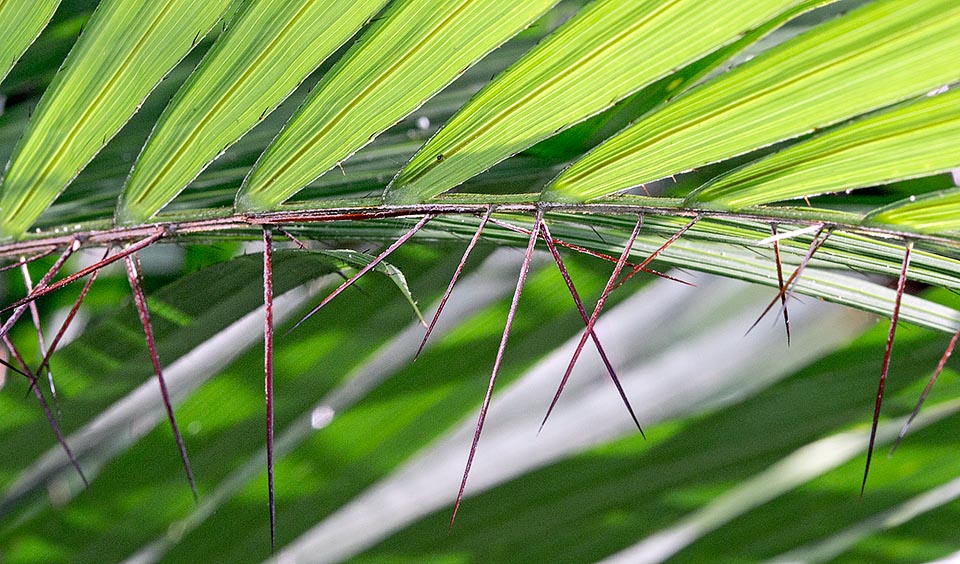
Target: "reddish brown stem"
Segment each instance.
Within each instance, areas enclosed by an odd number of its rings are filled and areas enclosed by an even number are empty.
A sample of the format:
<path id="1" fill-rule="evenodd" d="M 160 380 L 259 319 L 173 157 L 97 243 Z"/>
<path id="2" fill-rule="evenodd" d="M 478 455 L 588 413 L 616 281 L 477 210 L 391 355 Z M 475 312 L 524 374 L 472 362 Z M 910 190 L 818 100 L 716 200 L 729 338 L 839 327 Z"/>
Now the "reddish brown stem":
<path id="1" fill-rule="evenodd" d="M 542 210 L 538 210 L 536 216 L 533 229 L 530 236 L 507 317 L 486 393 L 481 407 L 477 424 L 449 527 L 452 529 L 463 497 L 467 481 L 490 404 L 493 391 L 521 294 L 529 269 L 543 216 Z"/>
<path id="2" fill-rule="evenodd" d="M 416 225 L 392 244 L 373 260 L 362 268 L 352 277 L 346 281 L 314 308 L 293 325 L 287 332 L 288 334 L 298 327 L 346 289 L 351 286 L 364 275 L 374 268 L 421 229 L 425 224 L 435 217 L 434 215 L 426 215 Z"/>
<path id="3" fill-rule="evenodd" d="M 637 222 L 597 303 L 583 333 L 565 372 L 554 397 L 540 425 L 541 430 L 554 409 L 580 355 L 587 339 L 591 333 L 607 298 L 614 288 L 616 281 L 625 265 L 627 258 L 638 235 L 643 222 L 643 215 L 638 215 Z"/>
<path id="4" fill-rule="evenodd" d="M 585 324 L 589 324 L 589 320 L 580 297 L 557 249 L 546 222 L 542 222 L 542 236 L 550 251 L 581 317 Z M 645 439 L 645 435 L 634 410 L 610 361 L 595 331 L 591 330 L 590 335 L 606 368 L 608 373 L 632 419 L 641 434 Z"/>
<path id="5" fill-rule="evenodd" d="M 483 217 L 479 225 L 477 230 L 469 243 L 443 295 L 436 311 L 427 329 L 415 356 L 414 361 L 418 358 L 425 346 L 452 292 L 453 288 L 460 276 L 468 258 L 472 252 L 493 212 L 492 206 Z"/>
<path id="6" fill-rule="evenodd" d="M 904 293 L 913 244 L 911 240 L 906 245 L 901 271 L 898 281 L 895 300 L 886 345 L 879 382 L 865 466 L 860 495 L 863 496 L 873 453 L 885 385 L 887 378 L 899 316 L 902 299 Z"/>
<path id="7" fill-rule="evenodd" d="M 184 442 L 177 423 L 169 393 L 162 371 L 151 323 L 147 302 L 141 286 L 139 264 L 135 261 L 136 255 L 128 253 L 124 256 L 128 279 L 141 323 L 143 327 L 149 352 L 156 376 L 160 387 L 163 403 L 176 440 L 180 455 L 195 502 L 198 498 L 194 478 L 185 447 Z"/>
<path id="8" fill-rule="evenodd" d="M 273 446 L 274 432 L 274 416 L 273 393 L 274 382 L 273 361 L 273 284 L 272 261 L 272 235 L 270 227 L 266 226 L 263 230 L 264 256 L 263 276 L 264 298 L 264 362 L 266 417 L 267 447 L 267 464 L 269 508 L 271 552 L 275 551 L 276 541 L 276 518 L 275 503 Z"/>

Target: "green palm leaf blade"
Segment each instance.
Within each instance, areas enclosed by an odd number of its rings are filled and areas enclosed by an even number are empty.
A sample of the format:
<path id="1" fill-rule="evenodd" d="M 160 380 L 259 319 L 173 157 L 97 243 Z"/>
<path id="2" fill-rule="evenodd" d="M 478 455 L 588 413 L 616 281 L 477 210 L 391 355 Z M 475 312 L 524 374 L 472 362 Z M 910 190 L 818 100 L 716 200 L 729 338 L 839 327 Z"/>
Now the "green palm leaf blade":
<path id="1" fill-rule="evenodd" d="M 230 3 L 230 0 L 215 0 L 199 3 L 188 0 L 170 0 L 144 3 L 131 0 L 108 0 L 100 4 L 88 23 L 84 33 L 65 61 L 63 69 L 45 93 L 23 137 L 14 151 L 0 196 L 0 236 L 19 237 L 129 119 L 160 80 L 189 52 L 199 38 L 209 31 Z"/>
<path id="2" fill-rule="evenodd" d="M 555 4 L 557 0 L 536 0 L 508 4 L 495 0 L 409 0 L 396 3 L 324 78 L 262 157 L 246 179 L 237 196 L 237 208 L 242 211 L 266 210 L 276 206 L 365 145 L 379 134 L 416 109 L 451 82 L 482 57 L 528 26 Z"/>
<path id="3" fill-rule="evenodd" d="M 689 196 L 686 203 L 693 206 L 706 206 L 733 209 L 791 199 L 816 196 L 824 193 L 885 183 L 946 171 L 960 166 L 960 156 L 956 149 L 960 142 L 960 89 L 944 94 L 922 99 L 894 110 L 882 113 L 819 136 L 715 179 Z"/>
<path id="4" fill-rule="evenodd" d="M 867 216 L 866 221 L 870 223 L 891 224 L 925 233 L 939 233 L 960 231 L 960 187 L 933 192 L 921 196 L 908 198 L 877 210 Z"/>
<path id="5" fill-rule="evenodd" d="M 402 170 L 385 193 L 388 203 L 410 203 L 429 199 L 548 137 L 607 108 L 650 83 L 721 48 L 785 12 L 794 13 L 825 2 L 769 1 L 751 2 L 732 10 L 721 3 L 693 0 L 636 2 L 627 4 L 614 0 L 595 1 L 475 96 Z M 679 91 L 682 79 L 672 86 Z"/>
<path id="6" fill-rule="evenodd" d="M 0 2 L 0 36 L 3 40 L 0 44 L 0 83 L 4 79 L 21 55 L 33 42 L 48 23 L 59 5 L 60 0 L 37 0 L 30 2 Z"/>
<path id="7" fill-rule="evenodd" d="M 960 79 L 960 67 L 955 63 L 960 47 L 960 5 L 951 0 L 890 0 L 873 3 L 808 32 L 777 47 L 700 88 L 622 131 L 562 173 L 544 192 L 544 199 L 580 201 L 600 197 L 754 150 L 917 95 Z"/>
<path id="8" fill-rule="evenodd" d="M 297 2 L 283 0 L 263 0 L 247 3 L 178 93 L 160 119 L 131 174 L 117 214 L 118 223 L 136 223 L 148 219 L 177 195 L 214 159 L 279 105 L 303 80 L 382 8 L 387 0 L 337 1 L 306 0 Z"/>

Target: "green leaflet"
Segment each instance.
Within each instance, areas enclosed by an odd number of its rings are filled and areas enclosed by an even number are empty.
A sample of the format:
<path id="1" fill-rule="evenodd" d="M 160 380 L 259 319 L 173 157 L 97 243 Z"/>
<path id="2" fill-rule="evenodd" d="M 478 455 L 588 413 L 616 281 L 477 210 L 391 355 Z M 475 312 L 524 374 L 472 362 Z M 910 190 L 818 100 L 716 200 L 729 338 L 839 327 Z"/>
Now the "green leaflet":
<path id="1" fill-rule="evenodd" d="M 598 113 L 650 83 L 730 43 L 793 7 L 823 3 L 772 0 L 744 3 L 735 10 L 721 2 L 694 0 L 650 0 L 625 3 L 619 0 L 600 0 L 591 4 L 476 95 L 403 169 L 385 193 L 387 203 L 408 203 L 426 200 L 455 186 L 499 162 L 572 125 Z M 668 93 L 675 94 L 684 82 L 680 77 L 667 86 Z"/>
<path id="2" fill-rule="evenodd" d="M 421 324 L 426 328 L 426 323 L 416 301 L 413 297 L 405 277 L 401 270 L 389 263 L 382 261 L 375 266 L 373 270 L 385 275 L 395 284 L 414 311 Z M 333 250 L 314 250 L 309 252 L 334 258 L 347 264 L 361 268 L 371 263 L 376 257 L 369 254 L 349 249 L 337 249 Z"/>
<path id="3" fill-rule="evenodd" d="M 33 42 L 47 24 L 59 5 L 60 0 L 31 0 L 30 2 L 6 1 L 0 1 L 0 38 L 4 38 L 0 42 L 0 83 L 4 79 L 21 55 Z"/>
<path id="4" fill-rule="evenodd" d="M 202 36 L 208 32 L 232 0 L 172 0 L 144 2 L 136 0 L 107 0 L 100 4 L 88 23 L 82 36 L 65 61 L 63 69 L 45 93 L 22 139 L 14 151 L 0 196 L 0 211 L 4 219 L 0 227 L 0 237 L 19 237 L 107 142 L 125 124 L 156 85 L 191 49 Z"/>
<path id="5" fill-rule="evenodd" d="M 915 101 L 897 109 L 869 117 L 794 146 L 772 156 L 753 163 L 716 179 L 690 195 L 686 203 L 694 207 L 707 205 L 733 209 L 790 199 L 815 196 L 824 193 L 885 183 L 949 170 L 960 165 L 960 90 L 954 90 L 947 93 Z"/>
<path id="6" fill-rule="evenodd" d="M 546 190 L 543 198 L 576 201 L 600 197 L 775 143 L 916 95 L 960 79 L 960 65 L 956 65 L 956 53 L 960 52 L 960 4 L 952 0 L 889 0 L 873 3 L 793 39 L 694 91 L 620 133 L 566 170 Z"/>
<path id="7" fill-rule="evenodd" d="M 237 196 L 237 209 L 243 211 L 266 210 L 278 205 L 369 142 L 380 133 L 416 109 L 482 57 L 530 24 L 554 4 L 557 0 L 530 0 L 523 2 L 504 2 L 500 0 L 409 0 L 393 4 L 389 10 L 325 77 L 254 167 Z"/>
<path id="8" fill-rule="evenodd" d="M 893 224 L 926 233 L 940 233 L 960 230 L 960 188 L 955 188 L 929 193 L 915 198 L 911 197 L 879 209 L 868 215 L 866 221 L 870 223 Z"/>
<path id="9" fill-rule="evenodd" d="M 294 2 L 287 0 L 260 0 L 247 3 L 224 35 L 220 37 L 198 68 L 179 91 L 161 117 L 130 176 L 117 216 L 119 223 L 136 223 L 150 218 L 185 188 L 206 166 L 274 109 L 319 65 L 383 7 L 387 0 L 305 0 Z"/>

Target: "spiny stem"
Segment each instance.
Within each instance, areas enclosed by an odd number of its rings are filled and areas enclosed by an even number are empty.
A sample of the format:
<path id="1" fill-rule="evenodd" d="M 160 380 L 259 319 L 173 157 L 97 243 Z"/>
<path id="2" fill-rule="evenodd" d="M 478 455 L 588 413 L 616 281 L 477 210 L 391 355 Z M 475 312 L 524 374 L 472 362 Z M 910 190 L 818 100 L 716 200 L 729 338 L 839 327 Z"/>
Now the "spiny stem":
<path id="1" fill-rule="evenodd" d="M 542 236 L 550 251 L 578 310 L 585 325 L 590 323 L 580 297 L 557 249 L 546 222 L 542 222 Z M 590 334 L 601 358 L 624 404 L 642 436 L 645 438 L 645 435 L 634 410 L 608 357 L 595 331 L 591 330 Z"/>
<path id="2" fill-rule="evenodd" d="M 779 300 L 781 303 L 781 313 L 793 294 L 797 281 L 805 268 L 815 253 L 825 242 L 833 231 L 828 229 L 824 235 L 825 226 L 821 226 L 812 240 L 807 252 L 798 266 L 782 286 L 781 288 L 746 332 L 747 335 L 752 331 L 773 307 Z"/>
<path id="3" fill-rule="evenodd" d="M 417 217 L 429 214 L 440 215 L 481 215 L 492 203 L 502 213 L 532 213 L 539 209 L 549 212 L 589 215 L 635 215 L 639 213 L 678 217 L 700 216 L 719 219 L 758 222 L 766 224 L 788 218 L 792 223 L 818 226 L 824 222 L 812 212 L 793 210 L 786 212 L 773 208 L 734 211 L 675 207 L 668 205 L 652 206 L 630 201 L 630 197 L 589 203 L 571 203 L 527 201 L 503 202 L 491 194 L 485 201 L 464 195 L 467 199 L 443 196 L 432 202 L 399 206 L 374 205 L 366 201 L 343 202 L 339 205 L 310 210 L 283 210 L 260 213 L 243 213 L 174 221 L 160 221 L 146 225 L 127 226 L 123 225 L 105 229 L 90 228 L 65 235 L 46 233 L 44 237 L 0 244 L 0 257 L 15 257 L 48 249 L 52 245 L 61 246 L 78 237 L 94 246 L 111 244 L 124 245 L 139 241 L 143 237 L 166 231 L 180 235 L 189 235 L 238 230 L 258 229 L 265 224 L 320 223 L 344 220 L 369 220 L 386 218 Z M 888 239 L 908 236 L 918 241 L 942 244 L 955 249 L 959 247 L 956 241 L 944 236 L 906 232 L 888 227 L 863 225 L 860 221 L 848 222 L 832 220 L 833 227 L 846 232 Z"/>
<path id="4" fill-rule="evenodd" d="M 531 233 L 521 267 L 516 287 L 507 316 L 502 336 L 495 359 L 485 397 L 481 407 L 474 435 L 449 527 L 452 530 L 463 497 L 467 481 L 490 404 L 493 391 L 521 294 L 529 269 L 542 221 L 543 211 L 538 209 L 535 219 L 534 227 Z"/>
<path id="5" fill-rule="evenodd" d="M 287 331 L 288 334 L 298 327 L 332 300 L 346 289 L 355 283 L 360 278 L 379 264 L 393 252 L 402 245 L 421 229 L 425 224 L 435 217 L 435 215 L 426 215 L 411 229 L 392 244 L 373 260 L 362 268 L 352 277 L 346 281 L 327 297 L 317 306 L 304 316 Z"/>
<path id="6" fill-rule="evenodd" d="M 68 444 L 54 416 L 39 387 L 36 382 L 36 377 L 31 372 L 23 358 L 17 349 L 7 335 L 2 335 L 2 342 L 21 366 L 18 372 L 26 376 L 30 382 L 30 386 L 38 400 L 51 428 L 54 432 L 60 444 L 72 465 L 76 470 L 85 486 L 89 488 L 89 483 L 77 459 Z"/>
<path id="7" fill-rule="evenodd" d="M 38 344 L 40 352 L 46 357 L 48 351 L 43 334 L 40 317 L 36 302 L 30 302 L 29 308 L 37 337 Z M 61 411 L 52 372 L 47 366 L 46 370 L 49 387 L 56 413 L 60 417 Z M 21 270 L 26 290 L 28 294 L 33 291 L 33 285 L 29 270 L 25 262 L 21 264 Z M 37 375 L 43 375 L 43 369 L 37 371 Z"/>
<path id="8" fill-rule="evenodd" d="M 612 289 L 617 289 L 638 273 L 644 271 L 650 272 L 645 267 L 658 257 L 681 237 L 698 222 L 699 222 L 702 216 L 698 215 L 687 224 L 674 234 L 664 243 L 642 262 L 640 264 L 633 266 L 632 270 L 618 283 Z"/>
<path id="9" fill-rule="evenodd" d="M 474 235 L 470 241 L 443 295 L 436 311 L 427 329 L 415 356 L 414 361 L 418 358 L 425 346 L 440 316 L 465 265 L 493 212 L 493 207 L 491 206 L 483 217 Z"/>
<path id="10" fill-rule="evenodd" d="M 957 331 L 953 336 L 947 347 L 936 368 L 921 395 L 912 413 L 902 428 L 892 449 L 890 455 L 894 453 L 904 437 L 909 427 L 917 416 L 922 406 L 930 392 L 938 377 L 944 368 L 954 349 L 960 337 L 960 331 Z"/>
<path id="11" fill-rule="evenodd" d="M 273 358 L 273 285 L 272 260 L 272 234 L 269 226 L 265 226 L 263 230 L 263 240 L 264 246 L 263 267 L 264 307 L 265 312 L 264 323 L 264 359 L 267 447 L 267 466 L 270 528 L 271 552 L 275 551 L 276 541 L 276 524 L 273 453 L 274 423 L 273 389 L 274 385 Z"/>
<path id="12" fill-rule="evenodd" d="M 885 385 L 888 373 L 899 316 L 901 303 L 905 288 L 913 241 L 907 241 L 901 271 L 898 281 L 894 305 L 879 382 L 865 466 L 860 495 L 863 496 L 873 453 Z"/>
<path id="13" fill-rule="evenodd" d="M 186 473 L 194 500 L 199 500 L 192 471 L 186 451 L 183 439 L 176 421 L 172 404 L 162 371 L 152 327 L 147 303 L 140 280 L 140 269 L 135 254 L 128 253 L 123 256 L 125 262 L 128 279 L 141 323 L 143 327 L 150 356 L 159 384 L 163 401 L 175 438 Z"/>
<path id="14" fill-rule="evenodd" d="M 787 304 L 787 299 L 785 293 L 784 278 L 780 250 L 779 239 L 774 239 L 773 244 L 774 253 L 777 272 L 778 284 L 778 288 L 781 294 L 781 300 L 786 337 L 788 346 L 790 345 L 791 337 L 790 325 Z M 777 237 L 777 223 L 771 224 L 772 237 Z"/>
<path id="15" fill-rule="evenodd" d="M 166 231 L 165 227 L 159 227 L 153 234 L 127 247 L 120 252 L 85 268 L 51 285 L 41 288 L 39 283 L 34 292 L 12 304 L 0 310 L 2 312 L 25 305 L 47 294 L 57 290 L 110 264 L 148 247 L 165 236 Z M 79 248 L 79 242 L 76 242 L 77 248 Z"/>
<path id="16" fill-rule="evenodd" d="M 37 372 L 40 373 L 49 365 L 50 359 L 79 310 L 82 303 L 89 291 L 93 283 L 98 277 L 100 270 L 93 272 L 86 282 L 72 308 L 60 327 L 48 350 L 46 352 Z M 104 258 L 109 254 L 109 248 L 105 250 Z"/>
<path id="17" fill-rule="evenodd" d="M 587 339 L 591 333 L 608 296 L 615 286 L 616 281 L 624 266 L 643 223 L 643 216 L 639 213 L 637 222 L 597 303 L 589 320 L 565 372 L 554 397 L 540 425 L 541 430 L 554 409 L 580 355 Z"/>

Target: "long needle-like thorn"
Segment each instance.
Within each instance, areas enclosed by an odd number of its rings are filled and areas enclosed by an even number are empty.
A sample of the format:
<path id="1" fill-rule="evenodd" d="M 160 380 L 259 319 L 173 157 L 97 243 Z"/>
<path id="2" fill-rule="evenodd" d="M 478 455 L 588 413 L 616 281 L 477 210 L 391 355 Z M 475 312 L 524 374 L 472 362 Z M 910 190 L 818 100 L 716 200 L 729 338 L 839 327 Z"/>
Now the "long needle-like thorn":
<path id="1" fill-rule="evenodd" d="M 2 312 L 21 307 L 47 294 L 57 290 L 110 264 L 146 248 L 165 236 L 166 230 L 160 227 L 155 233 L 125 248 L 121 251 L 62 279 L 51 285 L 41 287 L 39 283 L 34 291 L 20 300 L 0 310 Z M 73 246 L 79 249 L 79 242 L 75 242 Z"/>
<path id="2" fill-rule="evenodd" d="M 633 266 L 631 271 L 611 289 L 611 291 L 616 289 L 623 285 L 631 278 L 642 271 L 649 272 L 656 272 L 646 269 L 646 266 L 662 254 L 668 248 L 673 244 L 698 222 L 699 222 L 702 216 L 698 215 L 675 233 L 664 243 L 643 261 L 639 264 Z"/>
<path id="3" fill-rule="evenodd" d="M 51 356 L 56 349 L 79 310 L 94 281 L 98 276 L 100 271 L 94 271 L 87 280 L 72 308 L 62 323 L 56 335 L 50 344 L 37 371 L 39 375 L 49 364 Z M 109 247 L 104 254 L 104 259 L 109 252 Z"/>
<path id="4" fill-rule="evenodd" d="M 30 303 L 28 307 L 30 311 L 36 334 L 40 352 L 46 357 L 48 349 L 43 334 L 39 312 L 35 301 Z M 46 371 L 50 391 L 55 410 L 59 417 L 61 411 L 52 372 L 47 366 Z M 26 263 L 22 263 L 21 270 L 26 290 L 28 294 L 33 291 L 33 285 L 29 270 Z M 37 371 L 38 376 L 43 375 L 43 369 Z"/>
<path id="5" fill-rule="evenodd" d="M 360 278 L 379 264 L 393 252 L 402 245 L 421 229 L 425 224 L 436 216 L 431 214 L 425 216 L 412 228 L 406 233 L 398 239 L 369 263 L 363 267 L 352 277 L 346 281 L 329 295 L 318 305 L 305 315 L 286 332 L 288 334 L 298 327 L 346 289 L 354 284 Z"/>
<path id="6" fill-rule="evenodd" d="M 14 304 L 3 309 L 2 311 L 6 311 L 10 309 L 14 310 L 10 317 L 3 324 L 0 328 L 0 336 L 6 336 L 15 324 L 27 309 L 29 304 L 34 300 L 27 299 L 31 296 L 39 294 L 45 290 L 52 279 L 59 271 L 70 256 L 78 249 L 80 245 L 79 241 L 74 240 L 64 251 L 38 283 L 32 292 L 28 291 L 28 296 Z"/>
<path id="7" fill-rule="evenodd" d="M 598 252 L 582 246 L 570 243 L 561 239 L 553 238 L 555 245 L 573 250 L 582 254 L 608 261 L 615 264 L 619 258 L 604 253 Z M 639 270 L 659 277 L 689 286 L 694 287 L 696 285 L 687 281 L 644 267 Z M 495 218 L 491 218 L 490 222 L 512 231 L 529 235 L 530 230 L 499 220 Z M 628 261 L 625 266 L 631 268 L 636 266 Z M 594 226 L 589 226 L 595 231 Z M 603 239 L 598 234 L 598 238 Z"/>
<path id="8" fill-rule="evenodd" d="M 934 372 L 922 393 L 912 413 L 901 430 L 890 453 L 891 457 L 901 442 L 908 430 L 910 426 L 919 413 L 922 406 L 930 392 L 938 377 L 944 368 L 954 349 L 960 337 L 960 330 L 954 334 L 954 335 L 949 343 Z"/>
<path id="9" fill-rule="evenodd" d="M 897 327 L 902 299 L 904 293 L 913 244 L 911 240 L 906 245 L 902 266 L 897 285 L 896 295 L 886 345 L 879 382 L 865 466 L 860 495 L 863 496 L 873 453 L 878 425 L 884 390 L 889 368 L 894 340 Z"/>
<path id="10" fill-rule="evenodd" d="M 468 245 L 443 295 L 436 311 L 427 329 L 415 356 L 414 361 L 418 358 L 425 346 L 444 308 L 446 303 L 452 292 L 454 286 L 462 272 L 467 260 L 472 252 L 493 212 L 493 208 L 491 206 L 482 219 L 477 230 Z"/>
<path id="11" fill-rule="evenodd" d="M 786 297 L 781 256 L 780 252 L 779 239 L 773 240 L 773 247 L 777 273 L 778 283 L 778 288 L 781 296 L 780 300 L 782 305 L 784 325 L 786 334 L 787 344 L 789 347 L 791 339 L 790 323 Z M 772 236 L 777 237 L 777 226 L 775 223 L 771 225 Z"/>
<path id="12" fill-rule="evenodd" d="M 0 357 L 0 365 L 2 365 L 8 369 L 29 379 L 29 376 L 24 372 L 6 360 Z"/>
<path id="13" fill-rule="evenodd" d="M 276 229 L 283 235 L 298 246 L 300 249 L 305 250 L 308 248 L 307 245 L 287 230 L 280 226 L 275 226 Z"/>
<path id="14" fill-rule="evenodd" d="M 637 222 L 603 291 L 597 303 L 591 316 L 587 322 L 585 329 L 570 361 L 553 399 L 540 425 L 541 430 L 557 404 L 564 388 L 583 349 L 587 338 L 591 333 L 607 298 L 614 288 L 617 280 L 626 262 L 628 256 L 643 224 L 643 215 L 638 215 Z"/>
<path id="15" fill-rule="evenodd" d="M 58 246 L 52 246 L 47 250 L 28 257 L 21 257 L 17 262 L 0 267 L 0 272 L 10 270 L 30 263 L 50 255 L 57 250 Z"/>
<path id="16" fill-rule="evenodd" d="M 86 487 L 89 487 L 89 483 L 77 459 L 68 444 L 53 414 L 40 389 L 36 382 L 36 378 L 30 371 L 22 356 L 7 335 L 2 335 L 2 342 L 14 357 L 20 366 L 19 372 L 27 377 L 30 382 L 30 386 L 38 400 L 51 428 L 54 432 L 61 446 Z"/>
<path id="17" fill-rule="evenodd" d="M 547 245 L 564 280 L 570 294 L 585 324 L 589 324 L 589 320 L 580 297 L 557 249 L 546 222 L 542 222 L 542 236 Z M 612 381 L 617 389 L 621 399 L 642 436 L 645 438 L 645 435 L 634 410 L 610 361 L 604 350 L 598 337 L 595 332 L 591 330 L 590 334 L 594 343 Z"/>
<path id="18" fill-rule="evenodd" d="M 169 394 L 162 371 L 153 332 L 147 302 L 140 281 L 140 270 L 134 259 L 135 255 L 128 254 L 124 256 L 128 279 L 131 287 L 134 300 L 145 335 L 150 356 L 160 388 L 163 402 L 171 425 L 194 499 L 199 500 L 192 471 L 186 451 L 183 439 L 177 424 Z"/>
<path id="19" fill-rule="evenodd" d="M 478 444 L 492 396 L 493 391 L 496 380 L 524 284 L 527 277 L 535 246 L 539 233 L 543 214 L 542 210 L 538 209 L 526 250 L 513 297 L 492 370 L 487 391 L 481 407 L 474 435 L 454 509 L 451 518 L 449 529 L 453 527 L 464 493 L 467 481 L 476 452 Z"/>
<path id="20" fill-rule="evenodd" d="M 264 360 L 267 448 L 267 465 L 269 508 L 271 552 L 275 551 L 276 535 L 276 523 L 274 477 L 273 448 L 274 426 L 273 391 L 273 285 L 272 260 L 272 235 L 270 227 L 266 226 L 263 230 L 263 241 L 264 245 L 263 266 L 264 306 L 265 313 L 264 322 Z"/>
<path id="21" fill-rule="evenodd" d="M 798 266 L 782 286 L 778 292 L 746 332 L 745 334 L 749 334 L 759 323 L 774 306 L 778 301 L 781 302 L 781 308 L 786 307 L 786 304 L 792 296 L 795 286 L 795 282 L 799 277 L 817 250 L 823 245 L 833 231 L 829 230 L 824 234 L 825 227 L 821 226 L 811 243 L 806 254 Z"/>

